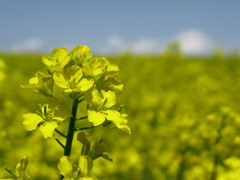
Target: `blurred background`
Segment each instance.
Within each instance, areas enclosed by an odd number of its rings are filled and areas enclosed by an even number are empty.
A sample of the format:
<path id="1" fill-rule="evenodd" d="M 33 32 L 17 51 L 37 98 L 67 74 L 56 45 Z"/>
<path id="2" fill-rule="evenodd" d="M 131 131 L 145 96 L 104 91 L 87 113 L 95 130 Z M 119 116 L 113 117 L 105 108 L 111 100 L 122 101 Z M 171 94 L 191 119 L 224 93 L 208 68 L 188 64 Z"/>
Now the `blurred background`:
<path id="1" fill-rule="evenodd" d="M 101 179 L 114 180 L 237 180 L 240 175 L 240 37 L 240 1 L 223 1 L 211 0 L 193 1 L 187 0 L 153 1 L 134 0 L 110 1 L 106 0 L 72 1 L 0 1 L 0 143 L 0 177 L 6 178 L 10 175 L 4 171 L 4 164 L 13 169 L 23 156 L 28 156 L 30 160 L 28 172 L 36 180 L 50 179 L 58 179 L 57 162 L 63 151 L 53 139 L 44 140 L 40 131 L 29 132 L 25 131 L 22 122 L 22 114 L 36 110 L 39 102 L 44 102 L 45 98 L 30 90 L 21 88 L 21 84 L 28 84 L 28 80 L 39 71 L 44 71 L 44 67 L 41 61 L 41 56 L 50 54 L 53 49 L 62 46 L 66 47 L 69 51 L 77 45 L 88 45 L 95 56 L 105 56 L 113 63 L 120 67 L 119 79 L 124 83 L 124 90 L 118 97 L 119 104 L 124 104 L 132 132 L 131 136 L 114 129 L 99 128 L 89 132 L 96 139 L 103 138 L 106 148 L 113 157 L 113 163 L 100 158 L 94 162 L 93 174 Z M 82 144 L 75 143 L 75 150 L 72 155 L 78 154 Z"/>
<path id="2" fill-rule="evenodd" d="M 240 37 L 239 30 L 239 1 L 223 1 L 211 0 L 195 1 L 187 0 L 179 2 L 175 0 L 167 1 L 160 1 L 154 0 L 147 2 L 142 0 L 122 1 L 98 1 L 94 0 L 86 1 L 74 1 L 68 2 L 53 0 L 49 2 L 44 0 L 39 2 L 9 1 L 1 2 L 0 11 L 1 19 L 0 50 L 8 52 L 48 52 L 52 49 L 60 46 L 64 46 L 71 49 L 75 46 L 81 44 L 89 45 L 94 53 L 121 53 L 128 50 L 137 53 L 159 53 L 163 51 L 167 44 L 173 41 L 178 41 L 181 43 L 183 52 L 187 54 L 204 54 L 212 52 L 216 46 L 222 47 L 228 52 L 240 47 L 239 46 Z"/>

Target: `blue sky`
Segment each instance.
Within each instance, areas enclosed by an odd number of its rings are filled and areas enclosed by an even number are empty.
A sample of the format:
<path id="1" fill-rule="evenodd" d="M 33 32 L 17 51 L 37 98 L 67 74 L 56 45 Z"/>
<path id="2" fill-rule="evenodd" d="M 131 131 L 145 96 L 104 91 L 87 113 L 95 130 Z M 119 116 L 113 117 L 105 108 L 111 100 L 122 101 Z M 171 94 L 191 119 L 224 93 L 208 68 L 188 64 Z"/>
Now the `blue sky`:
<path id="1" fill-rule="evenodd" d="M 234 0 L 181 0 L 168 0 L 163 1 L 159 0 L 124 0 L 120 1 L 114 0 L 94 0 L 82 1 L 72 0 L 68 1 L 60 0 L 45 0 L 37 1 L 23 0 L 19 1 L 15 0 L 8 0 L 4 1 L 0 1 L 0 51 L 9 51 L 13 52 L 30 51 L 49 51 L 55 47 L 64 46 L 68 48 L 72 48 L 76 45 L 89 45 L 94 52 L 100 52 L 104 53 L 113 52 L 122 52 L 129 48 L 135 53 L 148 52 L 159 52 L 163 50 L 168 43 L 176 40 L 180 42 L 185 53 L 206 53 L 211 51 L 215 46 L 222 46 L 228 51 L 240 47 L 240 1 Z"/>

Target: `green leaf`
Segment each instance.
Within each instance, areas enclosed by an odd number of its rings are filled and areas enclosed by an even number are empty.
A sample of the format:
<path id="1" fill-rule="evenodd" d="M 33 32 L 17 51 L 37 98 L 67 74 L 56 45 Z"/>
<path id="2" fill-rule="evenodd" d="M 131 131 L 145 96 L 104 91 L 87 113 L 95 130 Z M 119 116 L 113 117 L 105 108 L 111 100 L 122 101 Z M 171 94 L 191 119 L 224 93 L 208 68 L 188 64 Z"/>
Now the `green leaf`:
<path id="1" fill-rule="evenodd" d="M 85 156 L 81 156 L 79 157 L 78 166 L 82 177 L 83 176 L 87 176 L 90 172 L 93 165 L 93 163 L 91 159 L 87 156 L 83 155 Z"/>
<path id="2" fill-rule="evenodd" d="M 61 156 L 58 164 L 58 168 L 60 172 L 60 174 L 66 177 L 71 178 L 73 173 L 72 170 L 73 172 L 73 165 L 69 157 L 67 156 Z"/>
<path id="3" fill-rule="evenodd" d="M 27 131 L 31 131 L 37 128 L 37 127 L 39 123 L 44 121 L 44 119 L 40 116 L 34 113 L 26 113 L 28 114 L 23 114 L 23 124 L 25 128 Z"/>
<path id="4" fill-rule="evenodd" d="M 92 122 L 94 126 L 97 126 L 102 124 L 105 120 L 105 115 L 103 113 L 94 111 L 95 110 L 88 110 L 88 118 L 89 122 Z"/>
<path id="5" fill-rule="evenodd" d="M 51 122 L 46 122 L 39 127 L 39 129 L 42 133 L 44 137 L 45 138 L 52 137 L 54 132 L 54 131 L 58 126 L 57 122 L 53 121 Z"/>
<path id="6" fill-rule="evenodd" d="M 69 84 L 64 77 L 62 73 L 56 72 L 55 72 L 53 76 L 54 81 L 56 85 L 62 88 L 69 88 L 70 87 Z"/>

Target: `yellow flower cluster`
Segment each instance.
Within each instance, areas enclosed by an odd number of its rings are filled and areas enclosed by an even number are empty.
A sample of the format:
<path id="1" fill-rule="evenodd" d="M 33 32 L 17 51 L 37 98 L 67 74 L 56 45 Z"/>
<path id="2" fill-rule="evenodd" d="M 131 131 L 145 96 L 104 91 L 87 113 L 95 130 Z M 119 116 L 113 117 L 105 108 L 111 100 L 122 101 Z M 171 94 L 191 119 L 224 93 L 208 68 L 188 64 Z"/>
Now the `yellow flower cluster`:
<path id="1" fill-rule="evenodd" d="M 130 130 L 126 123 L 127 123 L 126 114 L 122 108 L 118 108 L 115 106 L 116 102 L 116 96 L 115 91 L 122 91 L 123 85 L 116 77 L 118 74 L 119 70 L 118 66 L 110 63 L 107 58 L 101 57 L 93 57 L 88 46 L 77 46 L 69 53 L 65 47 L 56 48 L 52 52 L 52 56 L 44 56 L 41 61 L 46 65 L 47 71 L 46 73 L 42 72 L 38 72 L 35 77 L 31 78 L 28 85 L 22 87 L 27 88 L 31 88 L 36 92 L 45 96 L 55 97 L 54 90 L 56 88 L 60 88 L 63 95 L 71 98 L 75 100 L 86 100 L 87 104 L 88 120 L 90 122 L 95 126 L 103 125 L 110 127 L 116 127 L 130 134 Z M 53 136 L 54 129 L 58 127 L 59 123 L 66 118 L 55 117 L 52 110 L 48 109 L 52 113 L 45 112 L 42 110 L 40 114 L 32 113 L 24 114 L 24 118 L 23 122 L 26 130 L 35 130 L 38 126 L 45 138 Z M 46 106 L 41 108 L 49 108 Z"/>

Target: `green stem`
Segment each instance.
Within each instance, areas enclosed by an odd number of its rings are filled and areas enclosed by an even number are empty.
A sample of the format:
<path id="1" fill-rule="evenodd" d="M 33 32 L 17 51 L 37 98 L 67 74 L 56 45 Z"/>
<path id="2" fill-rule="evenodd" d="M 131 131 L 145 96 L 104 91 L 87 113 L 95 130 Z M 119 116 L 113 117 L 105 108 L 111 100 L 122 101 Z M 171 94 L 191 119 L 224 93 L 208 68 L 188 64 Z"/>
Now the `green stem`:
<path id="1" fill-rule="evenodd" d="M 85 98 L 81 98 L 83 99 L 78 100 L 78 103 L 80 103 L 85 100 Z"/>
<path id="2" fill-rule="evenodd" d="M 83 120 L 88 118 L 88 116 L 82 116 L 84 117 L 76 118 L 76 120 Z"/>
<path id="3" fill-rule="evenodd" d="M 65 138 L 67 138 L 67 136 L 58 130 L 56 129 L 54 130 L 60 135 Z"/>
<path id="4" fill-rule="evenodd" d="M 15 177 L 13 178 L 19 178 L 13 171 L 9 169 L 5 166 L 4 165 L 4 169 L 9 173 Z"/>
<path id="5" fill-rule="evenodd" d="M 85 127 L 81 128 L 75 128 L 75 132 L 76 131 L 86 130 L 94 128 L 101 126 L 101 123 L 100 125 L 94 126 Z"/>
<path id="6" fill-rule="evenodd" d="M 69 156 L 70 157 L 72 145 L 73 138 L 74 134 L 75 124 L 77 112 L 79 101 L 78 99 L 74 99 L 73 101 L 72 108 L 71 117 L 69 122 L 68 131 L 67 137 L 66 144 L 64 147 L 64 154 L 65 156 Z M 60 179 L 63 180 L 64 176 L 62 175 L 61 174 Z"/>
<path id="7" fill-rule="evenodd" d="M 64 151 L 64 155 L 66 156 L 70 156 L 71 152 L 73 138 L 74 134 L 75 124 L 76 117 L 78 105 L 78 99 L 74 99 L 73 102 L 72 107 L 72 111 L 71 113 L 72 117 L 71 117 L 69 122 L 68 131 L 66 143 Z"/>
<path id="8" fill-rule="evenodd" d="M 85 130 L 95 128 L 93 127 L 98 127 L 96 126 L 90 126 L 90 127 L 76 128 L 75 127 L 75 131 Z"/>
<path id="9" fill-rule="evenodd" d="M 60 146 L 64 149 L 65 147 L 58 138 L 56 138 L 53 134 L 53 137 Z"/>

